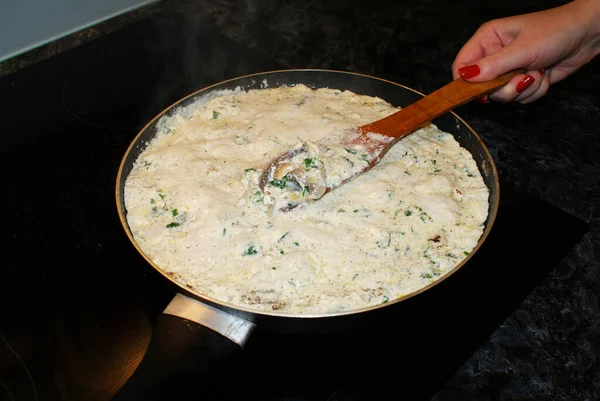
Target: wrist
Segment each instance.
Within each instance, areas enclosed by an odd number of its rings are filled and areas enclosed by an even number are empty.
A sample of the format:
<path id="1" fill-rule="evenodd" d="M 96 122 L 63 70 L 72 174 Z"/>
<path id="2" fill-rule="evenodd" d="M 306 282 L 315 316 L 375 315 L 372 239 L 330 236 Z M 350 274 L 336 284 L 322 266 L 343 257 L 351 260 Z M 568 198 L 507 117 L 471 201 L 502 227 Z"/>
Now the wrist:
<path id="1" fill-rule="evenodd" d="M 580 17 L 582 18 L 581 21 L 586 21 L 586 42 L 588 42 L 593 52 L 594 56 L 600 54 L 600 0 L 575 0 L 571 3 L 578 7 Z"/>

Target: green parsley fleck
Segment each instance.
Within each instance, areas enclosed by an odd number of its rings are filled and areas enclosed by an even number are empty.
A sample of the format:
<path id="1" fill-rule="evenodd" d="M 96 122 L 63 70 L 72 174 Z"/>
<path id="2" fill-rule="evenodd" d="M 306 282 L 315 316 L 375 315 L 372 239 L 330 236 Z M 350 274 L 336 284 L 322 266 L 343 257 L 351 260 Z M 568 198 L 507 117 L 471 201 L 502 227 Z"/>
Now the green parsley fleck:
<path id="1" fill-rule="evenodd" d="M 470 254 L 469 252 L 465 251 L 464 250 L 464 255 L 467 256 Z"/>
<path id="2" fill-rule="evenodd" d="M 389 299 L 388 297 L 384 295 L 383 298 L 383 302 L 381 303 L 386 303 L 390 300 Z"/>
<path id="3" fill-rule="evenodd" d="M 338 208 L 338 213 L 343 213 L 346 211 L 344 209 L 340 208 L 339 210 Z"/>
<path id="4" fill-rule="evenodd" d="M 172 214 L 173 216 L 177 216 L 179 214 L 177 209 L 172 209 Z"/>
<path id="5" fill-rule="evenodd" d="M 287 175 L 280 180 L 276 180 L 274 179 L 269 182 L 269 184 L 276 187 L 281 189 L 285 188 L 288 179 Z"/>
<path id="6" fill-rule="evenodd" d="M 213 111 L 212 114 L 212 119 L 217 119 L 219 117 L 220 113 L 216 111 Z"/>
<path id="7" fill-rule="evenodd" d="M 412 211 L 410 210 L 406 210 L 405 213 L 406 216 L 410 216 L 412 215 Z"/>
<path id="8" fill-rule="evenodd" d="M 223 233 L 223 236 L 226 234 L 227 230 L 226 228 L 223 228 L 222 235 Z"/>
<path id="9" fill-rule="evenodd" d="M 358 153 L 354 150 L 345 148 L 346 151 L 351 154 L 355 154 Z"/>
<path id="10" fill-rule="evenodd" d="M 285 233 L 280 237 L 279 241 L 282 241 L 289 233 L 289 231 Z"/>
<path id="11" fill-rule="evenodd" d="M 244 250 L 243 256 L 251 255 L 255 255 L 257 252 L 257 251 L 254 246 L 249 246 L 248 248 Z"/>
<path id="12" fill-rule="evenodd" d="M 243 172 L 247 173 L 256 171 L 256 169 L 252 168 L 247 168 L 243 170 L 245 171 Z"/>
<path id="13" fill-rule="evenodd" d="M 294 242 L 294 245 L 299 246 L 299 243 L 298 242 Z"/>
<path id="14" fill-rule="evenodd" d="M 317 168 L 317 166 L 314 158 L 305 158 L 304 161 L 305 166 L 307 170 L 314 168 Z"/>
<path id="15" fill-rule="evenodd" d="M 172 228 L 180 226 L 180 223 L 174 222 L 168 224 L 167 223 L 166 228 Z"/>

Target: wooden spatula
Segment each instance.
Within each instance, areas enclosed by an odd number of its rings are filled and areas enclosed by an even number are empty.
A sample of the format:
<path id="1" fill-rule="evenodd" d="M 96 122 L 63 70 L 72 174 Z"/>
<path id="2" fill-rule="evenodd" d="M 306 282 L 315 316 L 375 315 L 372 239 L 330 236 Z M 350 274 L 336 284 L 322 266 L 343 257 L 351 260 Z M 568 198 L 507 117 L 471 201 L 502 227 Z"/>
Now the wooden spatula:
<path id="1" fill-rule="evenodd" d="M 260 187 L 264 191 L 270 184 L 280 189 L 289 188 L 290 191 L 301 192 L 302 196 L 286 203 L 281 210 L 290 210 L 303 203 L 320 199 L 324 194 L 364 173 L 376 165 L 390 148 L 401 139 L 427 125 L 435 118 L 501 87 L 506 84 L 515 76 L 524 72 L 519 70 L 509 72 L 489 81 L 472 83 L 459 78 L 415 102 L 384 118 L 349 131 L 345 133 L 335 133 L 318 141 L 328 146 L 337 145 L 343 148 L 361 146 L 369 153 L 368 161 L 360 171 L 355 171 L 336 185 L 332 185 L 325 179 L 307 180 L 307 173 L 317 177 L 307 163 L 301 163 L 311 158 L 303 158 L 303 153 L 310 151 L 305 144 L 289 150 L 280 155 L 264 168 L 260 180 Z M 282 177 L 282 165 L 290 172 Z M 322 177 L 326 177 L 327 166 L 320 166 L 324 169 Z M 296 164 L 290 163 L 294 159 Z"/>

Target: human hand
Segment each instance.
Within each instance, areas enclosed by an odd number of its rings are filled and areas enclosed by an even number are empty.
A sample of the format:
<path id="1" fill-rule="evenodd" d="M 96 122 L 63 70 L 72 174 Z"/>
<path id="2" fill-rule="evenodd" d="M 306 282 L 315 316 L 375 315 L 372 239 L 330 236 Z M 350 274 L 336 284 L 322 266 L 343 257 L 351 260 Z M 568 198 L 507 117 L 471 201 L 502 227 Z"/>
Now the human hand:
<path id="1" fill-rule="evenodd" d="M 489 99 L 502 102 L 517 101 L 523 103 L 530 103 L 545 95 L 551 85 L 563 79 L 594 58 L 600 51 L 600 0 L 575 0 L 570 3 L 548 10 L 489 21 L 482 25 L 462 48 L 457 55 L 452 67 L 453 77 L 475 82 L 490 80 L 510 70 L 525 69 L 526 73 L 517 75 L 506 85 L 497 91 L 489 95 Z M 488 102 L 487 97 L 481 101 Z"/>

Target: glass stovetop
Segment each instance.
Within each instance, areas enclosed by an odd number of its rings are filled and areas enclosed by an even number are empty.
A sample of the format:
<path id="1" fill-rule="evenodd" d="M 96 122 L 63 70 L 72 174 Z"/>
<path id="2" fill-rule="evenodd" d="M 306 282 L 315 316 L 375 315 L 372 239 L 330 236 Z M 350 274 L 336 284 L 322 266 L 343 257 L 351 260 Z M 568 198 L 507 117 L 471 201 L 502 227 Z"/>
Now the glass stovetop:
<path id="1" fill-rule="evenodd" d="M 157 317 L 176 291 L 148 266 L 131 245 L 118 220 L 114 197 L 117 168 L 129 143 L 145 123 L 171 103 L 203 86 L 240 75 L 281 68 L 275 62 L 217 34 L 210 26 L 193 26 L 181 15 L 165 13 L 92 42 L 0 80 L 2 135 L 3 206 L 7 217 L 7 244 L 0 283 L 0 400 L 108 400 L 129 376 L 144 353 Z M 465 362 L 557 263 L 587 229 L 583 222 L 502 182 L 501 201 L 498 219 L 486 243 L 467 265 L 439 286 L 401 305 L 392 315 L 357 326 L 348 332 L 325 335 L 283 335 L 258 328 L 239 357 L 238 365 L 216 372 L 211 384 L 199 387 L 192 383 L 156 383 L 178 399 L 313 400 L 389 400 L 401 392 L 410 400 L 428 399 Z"/>

